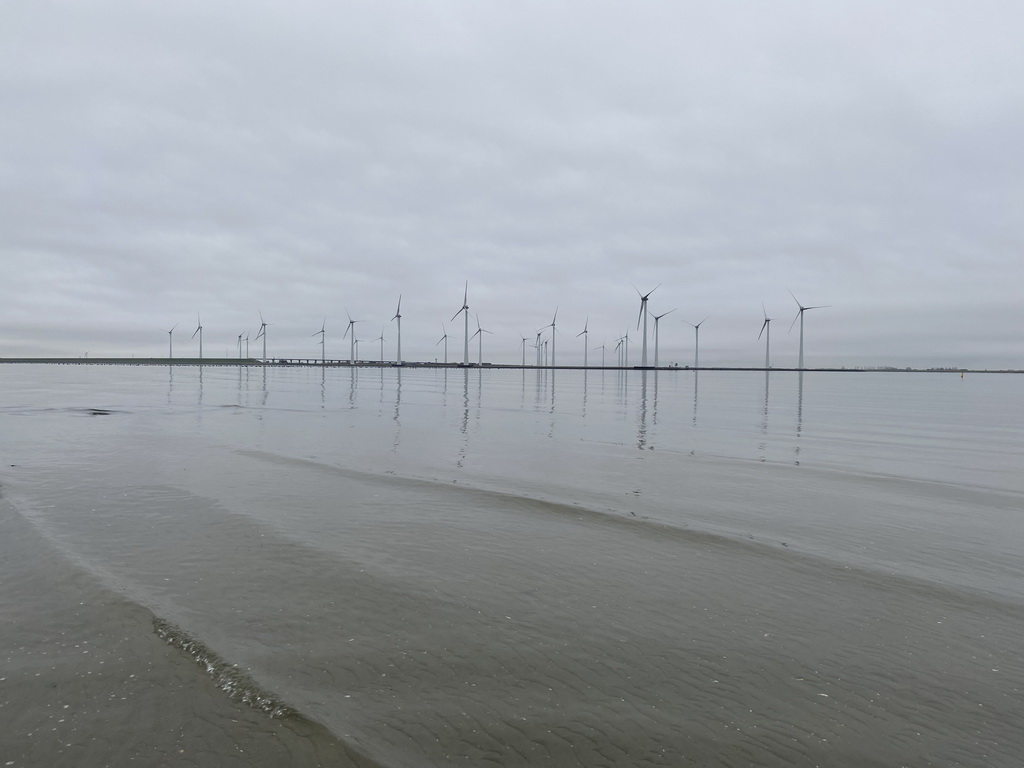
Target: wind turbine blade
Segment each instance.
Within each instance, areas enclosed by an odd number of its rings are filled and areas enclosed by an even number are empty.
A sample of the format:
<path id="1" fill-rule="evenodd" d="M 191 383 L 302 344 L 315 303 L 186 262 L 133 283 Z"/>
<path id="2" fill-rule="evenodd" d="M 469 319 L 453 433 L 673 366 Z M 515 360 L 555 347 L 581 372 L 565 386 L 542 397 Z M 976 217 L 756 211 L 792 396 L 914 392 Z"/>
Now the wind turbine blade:
<path id="1" fill-rule="evenodd" d="M 769 321 L 766 317 L 765 320 L 762 326 L 758 336 L 758 340 L 760 339 L 763 334 L 766 327 L 767 327 Z"/>
<path id="2" fill-rule="evenodd" d="M 400 317 L 401 298 L 401 293 L 400 295 L 397 307 L 396 312 L 392 320 L 396 319 Z"/>
<path id="3" fill-rule="evenodd" d="M 800 317 L 805 308 L 801 307 L 798 311 L 793 320 L 789 329 L 788 333 L 791 333 L 797 321 Z"/>

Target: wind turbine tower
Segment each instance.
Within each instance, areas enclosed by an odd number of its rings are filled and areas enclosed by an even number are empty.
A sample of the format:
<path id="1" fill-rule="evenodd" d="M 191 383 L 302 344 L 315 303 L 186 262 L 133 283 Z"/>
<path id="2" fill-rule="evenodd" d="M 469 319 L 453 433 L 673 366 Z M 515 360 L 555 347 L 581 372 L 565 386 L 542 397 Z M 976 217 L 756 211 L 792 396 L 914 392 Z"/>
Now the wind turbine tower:
<path id="1" fill-rule="evenodd" d="M 580 335 L 584 337 L 584 368 L 588 367 L 588 357 L 587 353 L 588 349 L 588 335 L 589 315 L 585 322 L 584 329 L 577 335 L 577 339 Z"/>
<path id="2" fill-rule="evenodd" d="M 483 329 L 480 325 L 478 315 L 474 315 L 477 323 L 477 329 L 473 337 L 479 336 L 478 343 L 478 365 L 482 365 L 482 338 L 484 333 L 493 333 L 486 329 Z"/>
<path id="3" fill-rule="evenodd" d="M 676 309 L 673 309 L 660 315 L 652 316 L 654 320 L 654 344 L 655 348 L 654 359 L 654 366 L 655 368 L 659 367 L 659 320 Z"/>
<path id="4" fill-rule="evenodd" d="M 800 336 L 798 366 L 799 371 L 804 369 L 804 315 L 805 311 L 821 308 L 826 308 L 831 305 L 803 306 L 790 290 L 791 295 L 798 306 L 798 312 L 793 321 L 789 330 L 790 333 L 798 318 L 800 323 Z"/>
<path id="5" fill-rule="evenodd" d="M 263 345 L 262 360 L 265 364 L 267 358 L 266 353 L 266 332 L 267 324 L 262 315 L 261 311 L 259 311 L 261 322 L 259 332 L 255 338 L 257 339 L 263 338 Z"/>
<path id="6" fill-rule="evenodd" d="M 350 335 L 350 366 L 354 366 L 356 357 L 356 340 L 354 332 L 354 324 L 361 321 L 352 319 L 346 308 L 346 314 L 348 318 L 348 327 L 343 335 L 343 339 Z"/>
<path id="7" fill-rule="evenodd" d="M 392 319 L 393 321 L 397 321 L 397 333 L 398 337 L 397 340 L 396 363 L 399 367 L 402 363 L 401 348 L 401 316 L 400 312 L 401 300 L 401 295 L 400 295 L 395 315 Z"/>
<path id="8" fill-rule="evenodd" d="M 176 323 L 171 329 L 167 331 L 169 335 L 169 359 L 173 359 L 173 331 L 176 327 Z"/>
<path id="9" fill-rule="evenodd" d="M 322 366 L 325 365 L 325 327 L 326 317 L 324 319 L 321 330 L 311 335 L 314 337 L 317 335 L 321 335 L 322 359 Z"/>
<path id="10" fill-rule="evenodd" d="M 642 358 L 641 366 L 646 368 L 648 364 L 648 348 L 647 343 L 648 339 L 647 328 L 647 304 L 649 296 L 655 291 L 660 284 L 646 294 L 640 294 L 639 290 L 634 287 L 641 301 L 640 310 L 638 318 L 637 329 L 640 329 L 641 317 L 643 324 Z"/>
<path id="11" fill-rule="evenodd" d="M 443 323 L 442 322 L 443 333 L 442 337 L 435 345 L 435 347 L 443 342 L 444 344 L 444 362 L 446 366 L 448 363 L 448 338 L 449 338 Z"/>
<path id="12" fill-rule="evenodd" d="M 695 324 L 683 321 L 695 328 L 695 354 L 694 369 L 699 368 L 699 328 L 708 318 L 709 316 L 702 319 L 699 323 Z"/>
<path id="13" fill-rule="evenodd" d="M 549 327 L 552 329 L 551 350 L 551 361 L 550 363 L 551 367 L 555 367 L 556 363 L 555 358 L 555 347 L 556 325 L 557 313 L 558 309 L 556 306 L 552 321 L 549 325 L 542 327 L 541 332 L 545 328 Z M 545 365 L 547 362 L 545 353 L 545 355 Z"/>
<path id="14" fill-rule="evenodd" d="M 201 324 L 201 319 L 197 313 L 197 328 L 194 332 L 192 338 L 194 339 L 198 333 L 199 339 L 199 359 L 202 360 L 203 356 L 203 345 L 202 332 L 203 328 Z"/>
<path id="15" fill-rule="evenodd" d="M 468 344 L 470 337 L 468 331 L 468 282 L 467 280 L 464 291 L 464 300 L 461 309 L 453 315 L 452 322 L 456 319 L 460 313 L 464 313 L 464 365 L 469 366 L 468 351 Z"/>
<path id="16" fill-rule="evenodd" d="M 770 323 L 772 319 L 767 316 L 766 310 L 762 302 L 762 307 L 764 315 L 764 321 L 758 339 L 760 339 L 761 335 L 765 335 L 766 343 L 765 368 L 767 371 L 770 367 Z"/>

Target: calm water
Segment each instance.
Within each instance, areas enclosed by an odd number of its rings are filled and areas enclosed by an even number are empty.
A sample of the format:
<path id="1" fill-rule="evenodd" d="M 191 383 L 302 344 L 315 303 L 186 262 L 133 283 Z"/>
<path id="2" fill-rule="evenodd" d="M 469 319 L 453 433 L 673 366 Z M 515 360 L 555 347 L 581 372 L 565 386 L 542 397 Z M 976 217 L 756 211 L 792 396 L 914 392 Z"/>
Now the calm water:
<path id="1" fill-rule="evenodd" d="M 1024 377 L 1003 375 L 689 372 L 176 368 L 0 365 L 0 612 L 0 756 L 7 765 L 450 765 L 1018 765 L 1024 746 L 1024 663 L 1017 649 L 1024 630 Z"/>

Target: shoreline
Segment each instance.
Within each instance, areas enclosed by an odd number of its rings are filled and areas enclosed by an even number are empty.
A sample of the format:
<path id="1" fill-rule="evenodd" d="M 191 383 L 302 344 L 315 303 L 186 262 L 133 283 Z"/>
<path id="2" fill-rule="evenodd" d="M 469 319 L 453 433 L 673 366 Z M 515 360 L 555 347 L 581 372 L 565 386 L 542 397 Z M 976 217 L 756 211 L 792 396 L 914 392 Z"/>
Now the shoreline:
<path id="1" fill-rule="evenodd" d="M 970 368 L 822 367 L 817 368 L 718 366 L 629 366 L 529 365 L 485 363 L 449 363 L 404 361 L 400 364 L 393 361 L 374 361 L 324 360 L 309 358 L 274 358 L 266 360 L 258 358 L 134 358 L 110 357 L 106 358 L 0 358 L 0 364 L 108 365 L 165 366 L 307 367 L 314 368 L 415 368 L 533 370 L 626 371 L 672 371 L 676 372 L 695 371 L 778 372 L 887 373 L 992 373 L 1023 374 L 1024 369 L 974 369 Z"/>

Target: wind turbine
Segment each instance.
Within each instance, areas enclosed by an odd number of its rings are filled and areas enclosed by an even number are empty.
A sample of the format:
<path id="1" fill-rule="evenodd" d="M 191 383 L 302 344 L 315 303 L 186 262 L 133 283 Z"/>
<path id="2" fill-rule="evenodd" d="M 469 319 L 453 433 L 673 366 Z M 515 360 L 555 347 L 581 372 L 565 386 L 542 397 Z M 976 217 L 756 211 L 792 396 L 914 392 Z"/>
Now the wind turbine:
<path id="1" fill-rule="evenodd" d="M 247 360 L 249 357 L 249 345 L 250 339 L 249 332 L 246 332 L 245 342 L 246 344 L 246 350 L 245 355 Z"/>
<path id="2" fill-rule="evenodd" d="M 585 322 L 585 327 L 577 336 L 578 339 L 580 335 L 584 337 L 584 368 L 588 367 L 588 358 L 587 354 L 588 346 L 588 335 L 589 315 Z"/>
<path id="3" fill-rule="evenodd" d="M 675 311 L 675 308 L 659 315 L 652 315 L 654 322 L 654 341 L 655 345 L 654 362 L 654 366 L 655 368 L 659 367 L 659 322 L 661 318 Z"/>
<path id="4" fill-rule="evenodd" d="M 647 341 L 648 337 L 647 332 L 647 304 L 650 294 L 657 290 L 660 284 L 646 294 L 640 294 L 640 292 L 634 285 L 634 288 L 640 298 L 641 303 L 638 317 L 637 330 L 640 327 L 641 317 L 643 322 L 643 331 L 642 354 L 641 366 L 647 368 Z"/>
<path id="5" fill-rule="evenodd" d="M 463 305 L 460 310 L 453 315 L 452 322 L 460 313 L 464 313 L 464 365 L 468 366 L 469 362 L 468 355 L 468 344 L 469 340 L 468 327 L 468 280 L 465 285 Z"/>
<path id="6" fill-rule="evenodd" d="M 380 362 L 383 363 L 383 356 L 384 334 L 384 329 L 382 325 L 382 331 L 380 336 L 377 340 L 380 342 Z"/>
<path id="7" fill-rule="evenodd" d="M 605 366 L 605 360 L 606 344 L 604 343 L 598 347 L 593 348 L 596 350 L 599 349 L 602 351 L 602 368 L 606 367 Z"/>
<path id="8" fill-rule="evenodd" d="M 709 316 L 707 316 L 698 323 L 694 324 L 684 321 L 687 325 L 688 324 L 695 328 L 695 356 L 694 369 L 699 368 L 699 327 L 707 320 Z"/>
<path id="9" fill-rule="evenodd" d="M 766 339 L 766 347 L 765 368 L 767 371 L 770 367 L 770 323 L 772 319 L 767 316 L 766 310 L 762 302 L 762 307 L 764 315 L 764 321 L 758 337 L 758 341 L 764 334 Z"/>
<path id="10" fill-rule="evenodd" d="M 348 318 L 348 325 L 344 334 L 343 335 L 343 339 L 350 335 L 350 365 L 354 365 L 356 357 L 356 340 L 354 332 L 354 324 L 361 321 L 352 319 L 346 308 L 346 314 Z"/>
<path id="11" fill-rule="evenodd" d="M 176 327 L 176 323 L 171 329 L 166 332 L 169 334 L 169 359 L 173 359 L 173 336 L 172 338 L 173 331 Z"/>
<path id="12" fill-rule="evenodd" d="M 242 341 L 243 335 L 241 332 L 238 336 L 238 349 L 239 359 L 242 360 Z"/>
<path id="13" fill-rule="evenodd" d="M 435 343 L 435 347 L 443 342 L 444 344 L 444 362 L 447 366 L 448 362 L 448 339 L 449 337 L 447 333 L 443 323 L 442 322 L 443 334 L 439 341 Z"/>
<path id="14" fill-rule="evenodd" d="M 528 337 L 521 337 L 522 361 L 522 367 L 525 367 L 525 354 L 526 342 L 528 341 Z"/>
<path id="15" fill-rule="evenodd" d="M 556 325 L 556 321 L 558 308 L 556 308 L 552 321 L 549 325 L 543 326 L 540 330 L 541 332 L 545 328 L 549 327 L 552 329 L 551 350 L 551 367 L 555 367 L 556 363 L 555 358 L 555 345 Z"/>
<path id="16" fill-rule="evenodd" d="M 263 340 L 263 349 L 262 358 L 263 362 L 266 362 L 266 332 L 267 324 L 264 319 L 260 310 L 259 312 L 261 321 L 261 325 L 258 333 L 255 339 L 259 340 L 262 336 Z"/>
<path id="17" fill-rule="evenodd" d="M 798 369 L 804 370 L 804 320 L 803 316 L 805 311 L 820 308 L 826 308 L 832 305 L 803 306 L 796 298 L 791 290 L 790 293 L 799 308 L 796 316 L 791 324 L 789 331 L 791 333 L 793 327 L 799 318 L 800 324 L 800 335 L 799 356 Z"/>
<path id="18" fill-rule="evenodd" d="M 539 330 L 536 335 L 535 343 L 534 347 L 536 350 L 537 359 L 536 364 L 539 368 L 542 363 L 543 346 L 541 343 L 540 338 L 543 330 Z"/>
<path id="19" fill-rule="evenodd" d="M 192 338 L 194 339 L 197 334 L 199 335 L 199 359 L 201 360 L 203 356 L 202 347 L 202 331 L 201 318 L 197 313 L 197 329 L 193 332 Z"/>
<path id="20" fill-rule="evenodd" d="M 311 336 L 321 335 L 322 359 L 322 365 L 325 365 L 325 325 L 326 319 L 325 317 L 320 330 L 316 332 Z"/>
<path id="21" fill-rule="evenodd" d="M 398 336 L 397 341 L 396 362 L 397 366 L 402 364 L 401 349 L 401 316 L 400 312 L 401 300 L 401 293 L 400 295 L 395 315 L 392 319 L 393 321 L 397 320 L 397 332 Z"/>
<path id="22" fill-rule="evenodd" d="M 478 365 L 482 365 L 482 338 L 484 333 L 492 333 L 491 331 L 481 328 L 478 315 L 474 315 L 477 323 L 477 329 L 473 336 L 474 337 L 479 336 L 478 343 Z"/>

